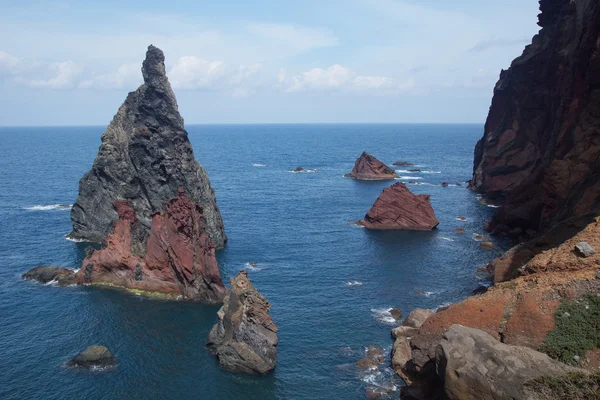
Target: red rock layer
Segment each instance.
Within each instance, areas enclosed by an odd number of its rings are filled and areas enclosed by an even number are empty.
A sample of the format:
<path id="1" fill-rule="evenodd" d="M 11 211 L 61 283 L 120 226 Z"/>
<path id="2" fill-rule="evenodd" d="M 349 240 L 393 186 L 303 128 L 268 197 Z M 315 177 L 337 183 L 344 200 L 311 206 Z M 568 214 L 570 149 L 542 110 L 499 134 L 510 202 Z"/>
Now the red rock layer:
<path id="1" fill-rule="evenodd" d="M 201 206 L 186 197 L 181 188 L 179 195 L 166 203 L 165 209 L 153 215 L 151 229 L 146 246 L 146 255 L 138 256 L 134 250 L 136 246 L 133 232 L 138 224 L 135 213 L 128 201 L 116 200 L 114 205 L 120 219 L 115 222 L 113 233 L 108 236 L 105 246 L 101 250 L 97 250 L 84 259 L 82 266 L 75 278 L 78 283 L 93 283 L 113 285 L 130 289 L 176 296 L 213 303 L 222 302 L 227 292 L 220 275 L 215 254 L 215 248 L 206 231 L 206 225 Z"/>
<path id="2" fill-rule="evenodd" d="M 366 227 L 372 229 L 405 230 L 431 230 L 436 227 L 439 223 L 430 202 L 430 195 L 415 195 L 402 183 L 398 182 L 388 188 L 384 189 L 372 207 L 363 220 L 357 222 L 358 224 Z"/>
<path id="3" fill-rule="evenodd" d="M 383 163 L 371 155 L 365 152 L 364 151 L 356 161 L 352 172 L 344 176 L 361 180 L 382 180 L 393 179 L 397 177 L 394 170 Z"/>
<path id="4" fill-rule="evenodd" d="M 474 170 L 471 186 L 476 190 L 492 196 L 506 197 L 505 204 L 496 214 L 491 227 L 504 226 L 545 231 L 555 223 L 570 217 L 586 213 L 598 207 L 600 200 L 600 87 L 600 1 L 541 0 L 539 22 L 542 29 L 520 57 L 514 60 L 509 70 L 502 72 L 494 91 L 494 95 L 483 137 L 476 146 Z"/>

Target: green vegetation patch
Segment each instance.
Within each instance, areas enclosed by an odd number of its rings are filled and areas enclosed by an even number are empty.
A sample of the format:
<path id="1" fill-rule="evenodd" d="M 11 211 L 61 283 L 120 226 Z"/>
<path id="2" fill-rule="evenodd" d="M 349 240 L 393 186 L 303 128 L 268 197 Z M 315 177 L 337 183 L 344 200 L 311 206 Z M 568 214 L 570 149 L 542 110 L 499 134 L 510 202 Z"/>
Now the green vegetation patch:
<path id="1" fill-rule="evenodd" d="M 539 350 L 547 354 L 551 357 L 567 364 L 577 364 L 576 357 L 583 357 L 588 351 L 600 346 L 600 297 L 593 294 L 589 294 L 577 300 L 564 300 L 560 305 L 554 316 L 556 325 L 556 328 L 548 332 L 544 342 Z"/>
<path id="2" fill-rule="evenodd" d="M 570 400 L 600 400 L 600 373 L 593 374 L 575 373 L 570 373 L 566 375 L 554 377 L 542 377 L 526 382 L 525 386 L 528 390 L 537 394 L 536 398 Z"/>

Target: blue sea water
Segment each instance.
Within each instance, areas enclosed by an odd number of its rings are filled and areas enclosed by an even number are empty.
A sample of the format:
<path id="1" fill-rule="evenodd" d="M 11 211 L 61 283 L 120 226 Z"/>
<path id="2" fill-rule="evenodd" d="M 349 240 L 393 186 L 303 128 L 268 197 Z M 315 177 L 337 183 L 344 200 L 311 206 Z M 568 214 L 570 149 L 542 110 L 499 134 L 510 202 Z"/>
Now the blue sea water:
<path id="1" fill-rule="evenodd" d="M 84 287 L 59 287 L 23 281 L 19 276 L 36 265 L 48 264 L 79 268 L 86 245 L 63 238 L 71 230 L 68 208 L 53 205 L 74 203 L 79 179 L 92 166 L 104 127 L 0 128 L 0 367 L 0 399 L 363 399 L 366 385 L 400 386 L 389 368 L 376 373 L 362 373 L 354 365 L 369 344 L 378 344 L 391 351 L 390 329 L 395 325 L 386 310 L 397 307 L 406 315 L 415 307 L 435 308 L 446 303 L 461 300 L 482 283 L 474 273 L 498 253 L 482 250 L 471 237 L 494 212 L 463 186 L 470 177 L 474 145 L 482 133 L 482 125 L 204 125 L 187 127 L 196 157 L 208 171 L 223 217 L 230 243 L 217 254 L 224 281 L 246 267 L 255 285 L 272 303 L 271 313 L 279 328 L 278 365 L 273 373 L 264 377 L 237 375 L 222 371 L 205 347 L 206 336 L 215 321 L 218 307 L 192 303 L 151 300 L 121 292 Z M 362 218 L 388 182 L 366 182 L 343 178 L 364 149 L 389 164 L 397 160 L 408 160 L 427 173 L 398 172 L 404 179 L 423 183 L 409 186 L 414 193 L 428 193 L 441 225 L 432 232 L 372 232 L 347 223 Z M 102 372 L 80 372 L 63 367 L 65 362 L 90 344 L 106 344 L 118 358 L 118 368 Z M 318 170 L 314 173 L 290 173 L 296 166 Z M 467 229 L 463 235 L 452 233 L 457 226 Z M 438 185 L 444 182 L 464 184 L 445 188 Z M 468 217 L 466 222 L 456 221 L 458 215 Z M 248 268 L 246 262 L 257 262 L 256 268 Z"/>

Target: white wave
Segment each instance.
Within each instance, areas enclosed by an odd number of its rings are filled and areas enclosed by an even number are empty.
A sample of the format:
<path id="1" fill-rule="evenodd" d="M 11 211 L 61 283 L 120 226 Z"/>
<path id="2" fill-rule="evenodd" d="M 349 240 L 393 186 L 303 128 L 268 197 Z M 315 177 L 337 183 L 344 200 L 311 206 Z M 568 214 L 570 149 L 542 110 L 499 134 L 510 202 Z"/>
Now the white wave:
<path id="1" fill-rule="evenodd" d="M 488 207 L 493 208 L 499 208 L 502 206 L 497 205 L 487 204 Z"/>
<path id="2" fill-rule="evenodd" d="M 37 205 L 29 207 L 25 207 L 24 209 L 32 211 L 39 211 L 60 210 L 70 210 L 72 206 L 72 204 L 53 204 L 51 205 Z"/>
<path id="3" fill-rule="evenodd" d="M 395 178 L 395 180 L 399 180 L 406 185 L 426 186 L 438 186 L 440 185 L 436 185 L 426 182 L 407 181 L 403 181 L 403 180 L 399 178 Z"/>
<path id="4" fill-rule="evenodd" d="M 453 242 L 456 240 L 446 237 L 439 237 L 439 239 L 451 242 Z"/>
<path id="5" fill-rule="evenodd" d="M 257 263 L 252 262 L 248 262 L 244 264 L 244 269 L 248 271 L 252 271 L 255 272 L 260 271 L 264 269 L 264 267 L 259 267 L 258 268 Z"/>
<path id="6" fill-rule="evenodd" d="M 292 170 L 291 170 L 287 172 L 296 173 L 315 173 L 319 171 L 316 169 L 305 169 L 307 170 L 298 171 Z"/>
<path id="7" fill-rule="evenodd" d="M 424 170 L 422 171 L 421 172 L 421 173 L 428 174 L 440 174 L 443 172 L 439 171 Z"/>
<path id="8" fill-rule="evenodd" d="M 472 239 L 479 242 L 484 241 L 488 238 L 488 236 L 479 234 L 477 233 L 473 233 L 472 235 Z"/>
<path id="9" fill-rule="evenodd" d="M 255 163 L 251 165 L 254 167 L 266 167 L 266 165 L 265 164 Z"/>
<path id="10" fill-rule="evenodd" d="M 466 222 L 468 219 L 465 217 L 456 217 L 456 220 L 463 222 Z"/>
<path id="11" fill-rule="evenodd" d="M 425 291 L 427 292 L 424 292 L 424 296 L 429 298 L 430 297 L 435 294 L 437 293 L 435 292 L 429 291 Z"/>
<path id="12" fill-rule="evenodd" d="M 373 312 L 373 317 L 379 322 L 388 325 L 397 325 L 398 321 L 392 316 L 390 312 L 393 308 L 382 308 L 378 309 L 371 309 L 372 314 Z"/>
<path id="13" fill-rule="evenodd" d="M 447 307 L 451 305 L 453 303 L 447 302 L 444 303 L 435 308 L 433 311 L 436 312 L 441 308 Z"/>
<path id="14" fill-rule="evenodd" d="M 358 281 L 348 281 L 347 283 L 346 281 L 346 286 L 362 286 L 363 284 L 362 282 Z"/>
<path id="15" fill-rule="evenodd" d="M 64 238 L 69 241 L 77 243 L 82 243 L 87 241 L 83 239 L 70 238 L 67 234 L 66 236 L 65 234 Z"/>
<path id="16" fill-rule="evenodd" d="M 422 177 L 410 176 L 400 176 L 396 179 L 400 179 L 415 180 L 420 180 L 424 179 Z"/>

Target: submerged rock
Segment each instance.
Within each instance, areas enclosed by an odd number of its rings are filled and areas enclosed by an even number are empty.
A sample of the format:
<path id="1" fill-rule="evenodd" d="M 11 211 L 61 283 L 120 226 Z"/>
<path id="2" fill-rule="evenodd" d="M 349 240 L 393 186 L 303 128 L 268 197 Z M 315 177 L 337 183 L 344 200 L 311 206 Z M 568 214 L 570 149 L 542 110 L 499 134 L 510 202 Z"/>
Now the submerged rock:
<path id="1" fill-rule="evenodd" d="M 356 161 L 353 170 L 344 176 L 347 177 L 362 180 L 382 180 L 395 179 L 397 176 L 394 170 L 383 163 L 371 155 L 365 152 L 364 151 Z"/>
<path id="2" fill-rule="evenodd" d="M 292 171 L 294 172 L 303 172 L 306 170 L 302 167 L 301 166 L 297 167 L 297 168 Z"/>
<path id="3" fill-rule="evenodd" d="M 82 352 L 77 355 L 67 363 L 68 366 L 91 369 L 98 368 L 107 368 L 114 367 L 116 363 L 116 359 L 109 350 L 108 348 L 98 345 L 91 345 Z"/>
<path id="4" fill-rule="evenodd" d="M 120 219 L 114 225 L 114 231 L 108 237 L 105 246 L 100 250 L 94 251 L 84 259 L 82 266 L 75 277 L 77 283 L 113 286 L 139 291 L 143 294 L 198 300 L 210 303 L 220 303 L 228 292 L 222 281 L 215 255 L 215 247 L 208 236 L 202 207 L 187 197 L 181 188 L 178 195 L 165 204 L 164 209 L 154 214 L 152 220 L 152 226 L 147 243 L 146 255 L 142 256 L 136 255 L 135 250 L 136 243 L 135 238 L 140 225 L 135 212 L 128 201 L 117 200 L 114 205 Z"/>
<path id="5" fill-rule="evenodd" d="M 398 182 L 388 188 L 384 189 L 364 219 L 356 223 L 370 229 L 403 230 L 431 230 L 439 224 L 429 199 L 430 195 L 415 195 L 407 188 L 405 184 Z"/>
<path id="6" fill-rule="evenodd" d="M 394 166 L 414 166 L 416 165 L 409 162 L 403 161 L 398 161 L 391 164 Z"/>
<path id="7" fill-rule="evenodd" d="M 44 284 L 53 281 L 59 281 L 69 277 L 73 275 L 74 271 L 69 269 L 56 266 L 38 266 L 21 275 L 23 279 L 34 280 Z"/>
<path id="8" fill-rule="evenodd" d="M 270 309 L 270 304 L 266 298 L 258 292 L 252 284 L 245 271 L 240 271 L 238 275 L 230 281 L 231 289 L 218 313 L 218 322 L 213 327 L 209 334 L 207 344 L 210 349 L 217 357 L 221 367 L 232 372 L 240 372 L 254 374 L 265 374 L 274 369 L 277 360 L 278 328 L 268 313 Z"/>
<path id="9" fill-rule="evenodd" d="M 208 235 L 218 248 L 223 247 L 227 239 L 224 232 L 223 223 L 207 173 L 196 160 L 173 92 L 165 72 L 164 55 L 161 50 L 151 45 L 148 49 L 142 68 L 144 83 L 135 91 L 129 94 L 102 136 L 102 143 L 91 170 L 79 182 L 79 195 L 71 211 L 73 229 L 70 238 L 102 243 L 108 237 L 118 216 L 113 206 L 115 200 L 127 200 L 136 214 L 139 225 L 135 233 L 141 245 L 137 255 L 143 255 L 145 241 L 151 229 L 153 215 L 163 209 L 163 203 L 176 196 L 178 188 L 184 188 L 190 199 L 203 207 Z"/>

